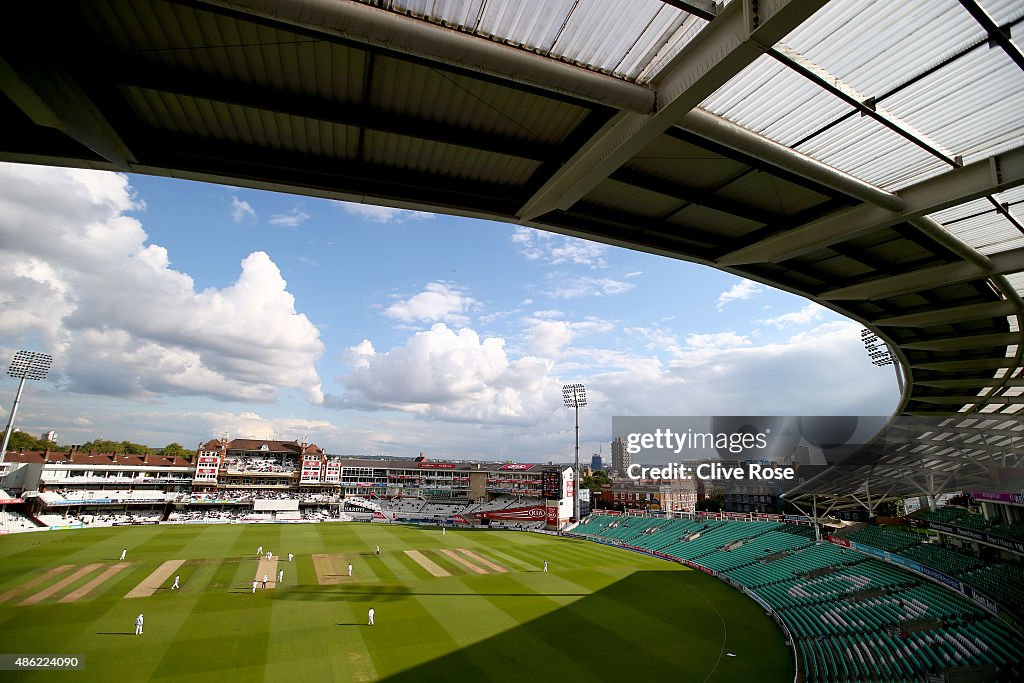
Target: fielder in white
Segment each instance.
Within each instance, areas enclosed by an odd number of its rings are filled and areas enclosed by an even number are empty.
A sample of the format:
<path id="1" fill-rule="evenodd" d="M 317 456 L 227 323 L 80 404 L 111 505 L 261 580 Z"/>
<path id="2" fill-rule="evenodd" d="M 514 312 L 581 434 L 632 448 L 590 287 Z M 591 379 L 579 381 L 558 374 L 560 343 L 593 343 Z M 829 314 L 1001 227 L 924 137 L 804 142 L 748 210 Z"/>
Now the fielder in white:
<path id="1" fill-rule="evenodd" d="M 143 633 L 144 616 L 141 612 L 137 617 L 135 623 L 136 624 L 135 633 L 136 636 L 144 634 Z"/>
<path id="2" fill-rule="evenodd" d="M 278 579 L 278 583 L 283 583 L 283 579 L 284 573 L 283 569 L 279 571 Z"/>
<path id="3" fill-rule="evenodd" d="M 348 576 L 351 577 L 353 572 L 353 568 L 351 563 L 349 563 L 348 566 Z"/>
<path id="4" fill-rule="evenodd" d="M 257 556 L 261 556 L 263 553 L 263 547 L 262 545 L 258 547 L 257 552 Z"/>
<path id="5" fill-rule="evenodd" d="M 125 560 L 127 551 L 127 548 L 124 548 L 120 556 L 119 560 L 121 561 Z"/>
<path id="6" fill-rule="evenodd" d="M 368 625 L 372 626 L 374 623 L 375 610 L 371 607 L 368 612 Z"/>
<path id="7" fill-rule="evenodd" d="M 289 553 L 288 556 L 288 561 L 291 562 L 293 561 L 293 557 L 294 557 L 292 553 Z"/>
<path id="8" fill-rule="evenodd" d="M 255 594 L 257 587 L 258 583 L 255 579 L 252 583 L 252 593 Z"/>
<path id="9" fill-rule="evenodd" d="M 543 572 L 548 572 L 548 563 L 546 560 L 543 565 Z"/>
<path id="10" fill-rule="evenodd" d="M 180 588 L 179 581 L 181 576 L 177 575 L 176 574 L 174 582 L 171 588 L 171 590 L 175 590 Z"/>

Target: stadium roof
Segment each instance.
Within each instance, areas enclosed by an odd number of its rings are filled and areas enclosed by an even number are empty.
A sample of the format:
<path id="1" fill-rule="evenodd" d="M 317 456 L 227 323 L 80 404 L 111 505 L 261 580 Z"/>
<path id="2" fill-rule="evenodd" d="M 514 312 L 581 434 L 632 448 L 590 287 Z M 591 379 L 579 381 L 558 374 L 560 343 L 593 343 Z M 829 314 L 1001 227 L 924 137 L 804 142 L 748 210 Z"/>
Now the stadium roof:
<path id="1" fill-rule="evenodd" d="M 907 380 L 898 413 L 913 416 L 1012 415 L 1024 410 L 1020 320 L 1024 280 L 1024 60 L 1020 39 L 1024 7 L 1018 0 L 799 1 L 507 0 L 97 0 L 64 4 L 16 3 L 0 29 L 0 160 L 133 171 L 509 221 L 713 266 L 808 297 L 865 324 L 889 343 Z M 906 462 L 884 453 L 878 462 L 819 476 L 812 484 L 816 493 L 856 493 L 875 476 L 893 493 L 918 493 L 914 478 L 969 459 Z"/>

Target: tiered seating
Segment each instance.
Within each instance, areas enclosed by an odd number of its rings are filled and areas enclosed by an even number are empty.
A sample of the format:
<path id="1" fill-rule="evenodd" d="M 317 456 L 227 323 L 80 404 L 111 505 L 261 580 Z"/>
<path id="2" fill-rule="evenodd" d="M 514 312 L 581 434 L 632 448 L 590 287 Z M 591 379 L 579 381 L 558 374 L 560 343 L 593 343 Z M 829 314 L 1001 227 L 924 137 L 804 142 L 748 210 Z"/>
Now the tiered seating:
<path id="1" fill-rule="evenodd" d="M 1024 680 L 1024 643 L 1019 636 L 972 601 L 885 562 L 831 544 L 809 545 L 811 539 L 772 522 L 715 522 L 594 516 L 575 531 L 598 537 L 623 537 L 632 545 L 660 551 L 714 569 L 755 592 L 777 612 L 795 639 L 805 682 L 811 683 L 850 683 L 854 681 L 917 681 L 956 666 L 997 665 L 1000 680 Z M 853 539 L 885 550 L 902 549 L 904 554 L 949 573 L 961 572 L 964 581 L 999 582 L 1019 591 L 1024 584 L 1024 568 L 977 568 L 976 558 L 932 545 L 921 545 L 922 537 L 902 530 L 870 527 L 858 531 Z M 766 563 L 764 557 L 785 550 L 791 553 Z M 744 543 L 728 551 L 722 547 L 739 539 Z M 698 532 L 701 536 L 693 541 L 679 540 Z M 808 573 L 835 568 L 810 579 Z M 904 629 L 910 623 L 920 630 Z"/>
<path id="2" fill-rule="evenodd" d="M 696 529 L 702 527 L 705 523 L 686 520 L 661 520 L 658 526 L 651 527 L 629 541 L 631 545 L 649 550 L 655 550 L 659 551 L 691 533 Z"/>
<path id="3" fill-rule="evenodd" d="M 1024 568 L 1019 565 L 1007 563 L 1000 563 L 973 571 L 961 576 L 961 580 L 975 587 L 1001 603 L 1005 606 L 1020 613 L 1024 613 Z"/>
<path id="4" fill-rule="evenodd" d="M 994 536 L 998 536 L 1014 540 L 1024 540 L 1024 522 L 1017 522 L 994 525 L 987 529 L 988 533 Z"/>
<path id="5" fill-rule="evenodd" d="M 741 546 L 732 550 L 720 550 L 700 558 L 700 564 L 716 571 L 724 571 L 752 564 L 773 553 L 786 550 L 794 550 L 809 546 L 812 542 L 808 539 L 779 531 L 770 531 L 762 535 L 744 542 Z"/>
<path id="6" fill-rule="evenodd" d="M 825 543 L 796 550 L 790 555 L 769 563 L 759 562 L 725 572 L 729 577 L 748 587 L 755 587 L 777 583 L 788 580 L 815 570 L 827 567 L 855 564 L 866 561 L 862 554 L 846 551 L 834 545 Z"/>
<path id="7" fill-rule="evenodd" d="M 954 526 L 976 530 L 989 530 L 991 523 L 981 515 L 970 514 L 962 516 L 951 522 Z"/>
<path id="8" fill-rule="evenodd" d="M 679 541 L 665 548 L 663 552 L 679 558 L 692 560 L 716 551 L 723 546 L 735 541 L 748 539 L 778 528 L 781 524 L 774 522 L 713 522 L 709 521 L 692 530 L 691 533 L 700 533 L 699 537 L 690 541 Z"/>
<path id="9" fill-rule="evenodd" d="M 14 511 L 0 510 L 0 529 L 10 532 L 22 531 L 28 529 L 37 528 L 37 525 L 24 515 Z"/>
<path id="10" fill-rule="evenodd" d="M 922 510 L 912 514 L 915 518 L 943 523 L 951 524 L 955 520 L 968 514 L 968 512 L 965 508 L 951 507 L 946 506 L 932 511 L 926 511 Z"/>
<path id="11" fill-rule="evenodd" d="M 845 536 L 848 540 L 860 543 L 880 549 L 896 553 L 925 541 L 924 536 L 919 534 L 892 527 L 884 527 L 866 526 Z"/>
<path id="12" fill-rule="evenodd" d="M 921 582 L 911 575 L 882 562 L 872 561 L 844 567 L 832 573 L 814 578 L 796 578 L 759 588 L 757 592 L 772 604 L 782 608 L 814 603 L 826 600 L 839 599 L 860 591 L 878 588 L 901 587 L 916 585 Z"/>
<path id="13" fill-rule="evenodd" d="M 905 557 L 915 560 L 952 576 L 956 576 L 984 566 L 984 562 L 980 558 L 954 550 L 927 543 L 923 543 L 903 550 L 900 554 Z"/>

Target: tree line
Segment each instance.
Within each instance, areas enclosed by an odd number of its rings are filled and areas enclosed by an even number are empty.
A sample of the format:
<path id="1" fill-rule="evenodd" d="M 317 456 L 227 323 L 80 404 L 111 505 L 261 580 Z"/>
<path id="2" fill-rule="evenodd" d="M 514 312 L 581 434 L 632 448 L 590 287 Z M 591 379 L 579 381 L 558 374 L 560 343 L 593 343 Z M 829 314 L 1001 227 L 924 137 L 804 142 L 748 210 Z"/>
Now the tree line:
<path id="1" fill-rule="evenodd" d="M 121 441 L 94 439 L 80 445 L 79 450 L 83 452 L 111 453 L 141 455 L 175 456 L 190 459 L 195 455 L 196 451 L 187 449 L 175 441 L 161 448 L 155 448 L 125 440 Z M 25 432 L 15 431 L 11 435 L 7 450 L 19 450 L 44 451 L 46 450 L 67 452 L 72 447 L 68 445 L 60 445 L 54 442 L 35 437 Z"/>

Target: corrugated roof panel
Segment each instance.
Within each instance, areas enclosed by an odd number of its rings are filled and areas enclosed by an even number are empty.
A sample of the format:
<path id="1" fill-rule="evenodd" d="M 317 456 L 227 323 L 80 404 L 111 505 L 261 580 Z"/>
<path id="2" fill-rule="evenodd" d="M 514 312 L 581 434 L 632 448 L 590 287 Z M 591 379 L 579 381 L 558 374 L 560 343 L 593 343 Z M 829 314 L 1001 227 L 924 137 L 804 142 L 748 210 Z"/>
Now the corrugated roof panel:
<path id="1" fill-rule="evenodd" d="M 575 0 L 523 0 L 519 2 L 486 2 L 477 30 L 481 34 L 492 37 L 498 40 L 525 47 L 547 54 L 576 4 Z"/>
<path id="2" fill-rule="evenodd" d="M 657 0 L 632 0 L 628 5 L 614 0 L 582 0 L 569 17 L 564 29 L 550 51 L 550 55 L 581 64 L 588 64 L 597 70 L 623 77 L 627 76 L 620 66 L 629 54 L 651 57 L 661 47 L 668 36 L 672 35 L 686 17 L 684 13 Z M 637 65 L 634 58 L 633 71 L 639 74 L 645 64 Z"/>
<path id="3" fill-rule="evenodd" d="M 796 149 L 812 157 L 863 180 L 889 190 L 894 190 L 914 183 L 948 170 L 949 165 L 872 119 L 862 116 L 856 116 L 848 119 L 801 145 Z"/>
<path id="4" fill-rule="evenodd" d="M 406 169 L 412 171 L 427 172 L 441 176 L 521 186 L 540 165 L 536 162 L 444 144 L 373 131 L 366 131 L 364 152 L 369 162 L 376 165 Z"/>
<path id="5" fill-rule="evenodd" d="M 1001 49 L 977 49 L 885 100 L 885 107 L 900 118 L 957 154 L 986 156 L 997 146 L 1012 140 L 1024 140 L 1024 73 Z"/>
<path id="6" fill-rule="evenodd" d="M 702 206 L 695 204 L 690 204 L 667 219 L 668 223 L 684 228 L 688 227 L 705 232 L 711 232 L 723 238 L 736 237 L 744 235 L 762 226 L 761 224 Z"/>
<path id="7" fill-rule="evenodd" d="M 384 4 L 391 9 L 421 17 L 437 22 L 452 26 L 466 27 L 470 32 L 474 29 L 484 0 L 390 0 Z"/>
<path id="8" fill-rule="evenodd" d="M 722 156 L 667 135 L 662 135 L 640 153 L 626 163 L 625 167 L 677 183 L 682 187 L 706 190 L 713 190 L 751 168 L 743 163 Z"/>
<path id="9" fill-rule="evenodd" d="M 585 198 L 586 203 L 605 207 L 619 211 L 626 212 L 636 215 L 638 219 L 649 218 L 654 218 L 658 219 L 679 209 L 687 203 L 677 198 L 671 197 L 642 188 L 612 180 L 605 180 L 598 184 Z"/>
<path id="10" fill-rule="evenodd" d="M 665 67 L 695 38 L 697 34 L 707 26 L 708 22 L 691 14 L 674 33 L 667 37 L 664 45 L 650 60 L 643 70 L 639 72 L 635 80 L 639 83 L 649 83 L 656 78 Z"/>
<path id="11" fill-rule="evenodd" d="M 617 0 L 520 0 L 516 2 L 488 0 L 391 0 L 384 2 L 362 1 L 373 5 L 513 45 L 629 80 L 647 80 L 653 76 L 652 63 L 663 64 L 675 54 L 707 23 L 658 0 L 631 0 L 628 4 Z"/>
<path id="12" fill-rule="evenodd" d="M 468 77 L 438 71 L 384 57 L 377 57 L 370 103 L 385 110 L 425 120 L 432 119 L 466 128 L 467 135 L 490 132 L 555 144 L 560 143 L 575 128 L 588 112 L 585 108 L 513 90 L 497 84 L 476 82 Z"/>
<path id="13" fill-rule="evenodd" d="M 955 223 L 946 225 L 946 229 L 982 253 L 988 255 L 1024 246 L 1024 235 L 1012 225 L 1010 221 L 1000 214 L 989 204 L 989 212 L 964 219 Z"/>
<path id="14" fill-rule="evenodd" d="M 978 0 L 978 4 L 982 7 L 998 26 L 1002 26 L 1013 20 L 1021 18 L 1024 14 L 1024 4 L 1019 0 Z"/>
<path id="15" fill-rule="evenodd" d="M 715 197 L 732 200 L 744 206 L 757 208 L 772 214 L 789 215 L 818 204 L 825 200 L 822 195 L 764 172 L 754 171 L 743 176 L 715 191 Z"/>
<path id="16" fill-rule="evenodd" d="M 793 48 L 867 97 L 880 95 L 952 54 L 964 46 L 981 40 L 986 36 L 978 23 L 954 0 L 902 0 L 896 3 L 885 0 L 833 0 L 809 20 L 785 37 L 782 42 Z"/>
<path id="17" fill-rule="evenodd" d="M 985 199 L 979 199 L 950 207 L 941 211 L 933 213 L 929 217 L 944 225 L 956 221 L 965 217 L 980 214 L 994 209 L 991 204 Z"/>
<path id="18" fill-rule="evenodd" d="M 791 146 L 806 136 L 851 110 L 850 106 L 769 56 L 762 55 L 700 105 L 704 108 L 784 145 Z"/>

